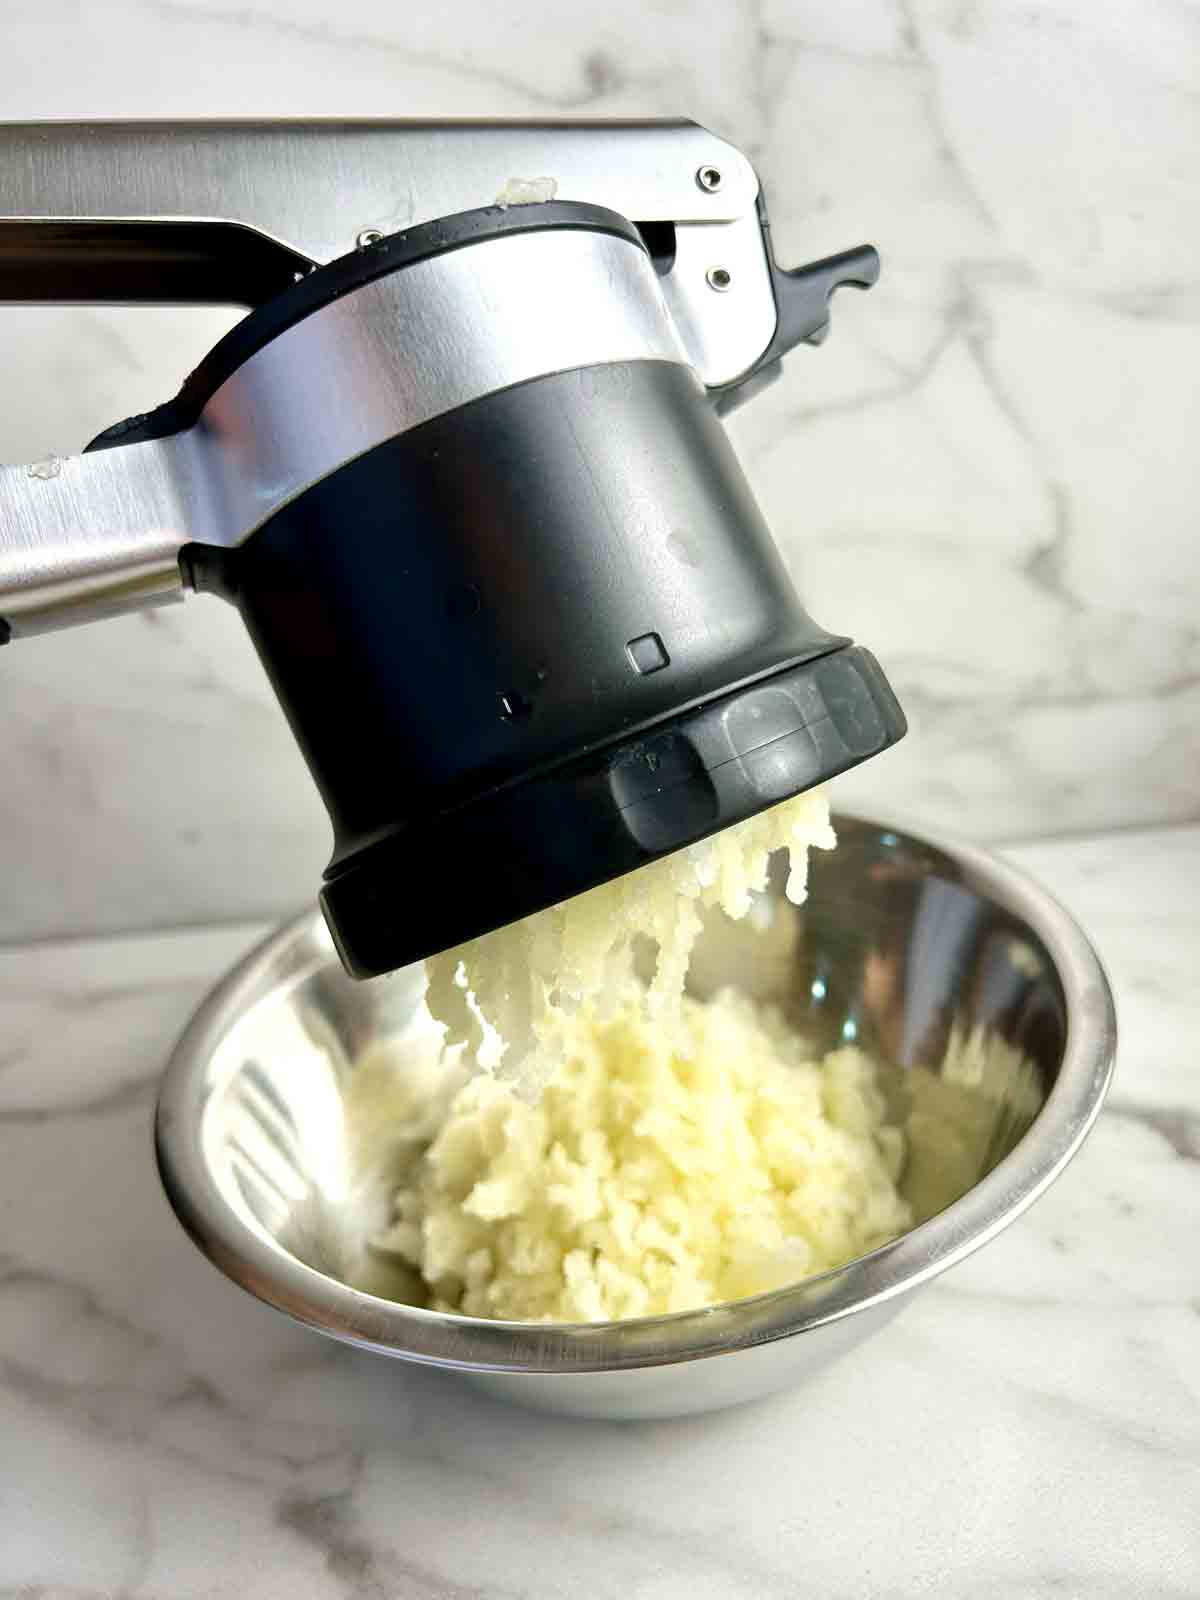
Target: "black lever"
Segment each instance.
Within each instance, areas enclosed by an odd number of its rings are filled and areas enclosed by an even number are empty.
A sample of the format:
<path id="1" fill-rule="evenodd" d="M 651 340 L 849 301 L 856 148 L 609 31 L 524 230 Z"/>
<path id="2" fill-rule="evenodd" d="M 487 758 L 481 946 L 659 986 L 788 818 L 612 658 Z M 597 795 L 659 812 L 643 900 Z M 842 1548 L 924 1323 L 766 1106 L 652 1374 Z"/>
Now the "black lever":
<path id="1" fill-rule="evenodd" d="M 777 359 L 800 343 L 820 344 L 827 335 L 830 321 L 830 298 L 836 289 L 848 284 L 863 289 L 873 286 L 879 278 L 880 258 L 873 246 L 863 245 L 795 269 L 781 269 L 771 260 L 771 271 L 778 316 L 775 337 L 763 358 L 764 362 Z"/>
<path id="2" fill-rule="evenodd" d="M 762 221 L 777 315 L 775 335 L 752 368 L 734 383 L 714 396 L 716 411 L 722 416 L 759 392 L 781 374 L 782 357 L 801 343 L 820 345 L 828 334 L 830 323 L 830 299 L 835 290 L 847 284 L 862 289 L 871 288 L 879 278 L 880 258 L 874 246 L 862 245 L 794 269 L 781 268 L 774 259 L 769 228 L 764 215 Z"/>

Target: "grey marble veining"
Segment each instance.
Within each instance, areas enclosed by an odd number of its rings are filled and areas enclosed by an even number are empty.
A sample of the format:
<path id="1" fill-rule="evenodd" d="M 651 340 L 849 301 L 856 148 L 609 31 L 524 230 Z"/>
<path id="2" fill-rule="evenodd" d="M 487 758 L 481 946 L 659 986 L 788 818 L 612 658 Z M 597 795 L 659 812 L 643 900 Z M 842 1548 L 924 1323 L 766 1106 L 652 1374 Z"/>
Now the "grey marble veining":
<path id="1" fill-rule="evenodd" d="M 183 1238 L 157 1187 L 149 1138 L 155 1079 L 169 1042 L 203 989 L 255 936 L 251 927 L 0 951 L 0 1596 L 184 1600 L 215 1594 L 314 1600 L 577 1600 L 771 1600 L 958 1595 L 1034 1600 L 1184 1599 L 1200 1590 L 1200 1273 L 1194 1243 L 1200 1220 L 1197 1075 L 1200 829 L 1030 845 L 1014 853 L 1083 919 L 1112 971 L 1124 1039 L 1113 1098 L 1081 1155 L 1057 1185 L 1002 1237 L 940 1280 L 891 1326 L 809 1388 L 739 1410 L 668 1424 L 577 1423 L 504 1409 L 433 1373 L 332 1346 L 252 1302 L 209 1267 Z"/>
<path id="2" fill-rule="evenodd" d="M 1200 100 L 1194 91 L 1200 24 L 1184 0 L 1143 7 L 949 0 L 868 0 L 841 8 L 765 0 L 703 6 L 696 0 L 616 0 L 595 15 L 534 0 L 443 7 L 364 0 L 224 4 L 217 0 L 123 0 L 90 9 L 59 0 L 19 0 L 5 9 L 0 95 L 5 117 L 235 114 L 692 115 L 744 145 L 764 175 L 783 259 L 808 259 L 869 237 L 883 251 L 886 275 L 867 301 L 839 300 L 830 345 L 792 358 L 785 380 L 732 420 L 738 445 L 808 603 L 819 619 L 868 643 L 885 662 L 913 723 L 908 742 L 842 783 L 841 796 L 990 839 L 1196 818 L 1200 745 L 1200 542 L 1195 535 L 1200 337 Z M 236 617 L 203 598 L 178 608 L 4 651 L 0 719 L 8 778 L 0 795 L 0 940 L 275 913 L 310 895 L 329 849 L 327 824 Z M 229 312 L 3 311 L 6 384 L 0 403 L 0 459 L 75 448 L 111 419 L 164 397 L 230 320 Z"/>

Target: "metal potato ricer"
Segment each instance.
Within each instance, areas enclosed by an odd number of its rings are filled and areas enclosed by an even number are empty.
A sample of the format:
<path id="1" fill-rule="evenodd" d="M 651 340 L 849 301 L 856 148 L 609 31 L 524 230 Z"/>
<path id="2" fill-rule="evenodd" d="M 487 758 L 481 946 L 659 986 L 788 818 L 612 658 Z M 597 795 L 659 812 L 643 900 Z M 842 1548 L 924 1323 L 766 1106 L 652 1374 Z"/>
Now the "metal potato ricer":
<path id="1" fill-rule="evenodd" d="M 705 836 L 867 759 L 903 735 L 904 717 L 871 654 L 816 625 L 801 607 L 718 419 L 775 375 L 787 350 L 824 337 L 834 288 L 874 282 L 878 257 L 867 246 L 791 271 L 777 267 L 757 176 L 739 151 L 691 123 L 208 122 L 0 125 L 0 301 L 237 302 L 252 308 L 162 407 L 111 426 L 80 456 L 0 469 L 0 637 L 7 641 L 208 590 L 238 606 L 325 800 L 336 836 L 321 903 L 344 963 L 358 976 L 383 972 L 532 912 Z"/>

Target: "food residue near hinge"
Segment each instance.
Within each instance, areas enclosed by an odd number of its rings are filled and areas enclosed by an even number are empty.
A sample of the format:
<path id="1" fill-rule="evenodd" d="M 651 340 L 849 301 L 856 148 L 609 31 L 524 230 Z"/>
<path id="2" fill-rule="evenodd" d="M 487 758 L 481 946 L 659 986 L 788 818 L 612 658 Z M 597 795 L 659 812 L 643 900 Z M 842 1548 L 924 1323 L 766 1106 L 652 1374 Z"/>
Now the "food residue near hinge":
<path id="1" fill-rule="evenodd" d="M 557 180 L 550 177 L 524 178 L 510 177 L 496 197 L 495 203 L 502 208 L 548 202 L 555 198 L 557 191 Z"/>

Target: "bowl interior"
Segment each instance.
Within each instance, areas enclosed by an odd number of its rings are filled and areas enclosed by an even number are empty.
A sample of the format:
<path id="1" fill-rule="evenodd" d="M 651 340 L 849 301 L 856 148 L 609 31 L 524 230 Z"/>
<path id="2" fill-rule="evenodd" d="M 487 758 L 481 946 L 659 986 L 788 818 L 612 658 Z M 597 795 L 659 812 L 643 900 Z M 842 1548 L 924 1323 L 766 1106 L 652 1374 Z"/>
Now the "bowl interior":
<path id="1" fill-rule="evenodd" d="M 1033 925 L 960 860 L 899 831 L 840 817 L 838 850 L 812 856 L 809 901 L 797 911 L 783 900 L 780 882 L 771 888 L 782 917 L 772 931 L 721 921 L 699 950 L 692 977 L 700 991 L 730 981 L 777 1001 L 817 1053 L 853 1041 L 882 1061 L 891 1118 L 907 1129 L 909 1154 L 901 1182 L 919 1223 L 956 1201 L 1010 1153 L 1031 1125 L 1063 1066 L 1068 1027 L 1064 990 L 1055 962 Z M 290 926 L 250 961 L 207 1023 L 201 1056 L 173 1113 L 192 1119 L 204 1182 L 238 1227 L 333 1283 L 395 1300 L 420 1302 L 422 1288 L 403 1268 L 369 1250 L 365 1240 L 385 1222 L 398 1151 L 389 1142 L 373 1045 L 388 1040 L 395 1072 L 419 1074 L 430 1044 L 420 967 L 362 984 L 344 976 L 320 919 L 311 915 Z M 168 1152 L 165 1175 L 184 1220 L 198 1236 L 206 1231 L 180 1199 Z"/>

